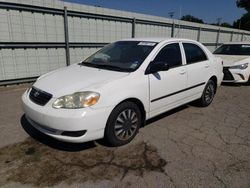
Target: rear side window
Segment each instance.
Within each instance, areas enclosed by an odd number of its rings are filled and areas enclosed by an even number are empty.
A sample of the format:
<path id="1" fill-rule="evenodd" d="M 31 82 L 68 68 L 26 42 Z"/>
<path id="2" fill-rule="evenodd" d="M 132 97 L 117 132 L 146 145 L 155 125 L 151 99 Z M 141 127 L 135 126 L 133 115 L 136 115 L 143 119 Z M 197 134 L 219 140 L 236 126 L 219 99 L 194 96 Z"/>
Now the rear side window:
<path id="1" fill-rule="evenodd" d="M 183 43 L 184 48 L 186 57 L 187 64 L 195 63 L 197 62 L 201 62 L 207 60 L 207 57 L 204 51 L 198 46 L 194 44 L 188 43 Z"/>
<path id="2" fill-rule="evenodd" d="M 167 45 L 161 49 L 161 50 L 157 55 L 154 60 L 154 61 L 161 62 L 167 62 L 170 68 L 176 67 L 182 65 L 182 60 L 180 48 L 178 43 L 173 43 L 175 44 L 171 44 Z"/>

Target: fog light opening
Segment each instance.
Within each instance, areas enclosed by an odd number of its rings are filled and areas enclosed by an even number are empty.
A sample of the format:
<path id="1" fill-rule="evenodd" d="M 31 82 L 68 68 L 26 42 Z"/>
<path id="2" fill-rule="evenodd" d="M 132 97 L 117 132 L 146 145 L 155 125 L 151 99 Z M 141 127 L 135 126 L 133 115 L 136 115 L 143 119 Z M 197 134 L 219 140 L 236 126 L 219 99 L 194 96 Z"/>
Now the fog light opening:
<path id="1" fill-rule="evenodd" d="M 80 137 L 84 135 L 87 131 L 85 130 L 81 130 L 83 131 L 64 131 L 60 134 L 63 136 L 76 137 Z"/>

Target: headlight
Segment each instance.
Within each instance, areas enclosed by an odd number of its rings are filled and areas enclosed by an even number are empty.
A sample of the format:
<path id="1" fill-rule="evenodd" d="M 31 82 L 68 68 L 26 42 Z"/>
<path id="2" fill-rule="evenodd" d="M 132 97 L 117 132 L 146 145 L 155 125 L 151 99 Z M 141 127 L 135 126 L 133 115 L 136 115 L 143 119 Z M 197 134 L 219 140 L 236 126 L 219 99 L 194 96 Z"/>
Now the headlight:
<path id="1" fill-rule="evenodd" d="M 250 64 L 246 63 L 244 64 L 238 65 L 230 67 L 230 69 L 241 69 L 242 70 L 248 68 L 248 65 Z"/>
<path id="2" fill-rule="evenodd" d="M 74 109 L 83 108 L 91 106 L 97 103 L 100 97 L 100 94 L 95 92 L 87 91 L 85 92 L 77 92 L 73 94 L 60 97 L 61 98 L 56 99 L 52 106 L 55 108 L 59 108 Z"/>

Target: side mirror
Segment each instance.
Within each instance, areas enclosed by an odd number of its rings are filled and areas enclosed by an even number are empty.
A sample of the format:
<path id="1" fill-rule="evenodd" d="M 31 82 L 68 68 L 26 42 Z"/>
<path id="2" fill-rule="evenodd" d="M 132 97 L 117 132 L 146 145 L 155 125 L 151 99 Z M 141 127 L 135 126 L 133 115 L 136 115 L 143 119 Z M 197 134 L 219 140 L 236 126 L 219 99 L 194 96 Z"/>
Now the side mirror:
<path id="1" fill-rule="evenodd" d="M 165 71 L 169 70 L 169 66 L 167 62 L 161 62 L 163 61 L 158 62 L 156 61 L 152 61 L 148 67 L 145 73 L 146 74 L 153 74 L 160 71 Z"/>

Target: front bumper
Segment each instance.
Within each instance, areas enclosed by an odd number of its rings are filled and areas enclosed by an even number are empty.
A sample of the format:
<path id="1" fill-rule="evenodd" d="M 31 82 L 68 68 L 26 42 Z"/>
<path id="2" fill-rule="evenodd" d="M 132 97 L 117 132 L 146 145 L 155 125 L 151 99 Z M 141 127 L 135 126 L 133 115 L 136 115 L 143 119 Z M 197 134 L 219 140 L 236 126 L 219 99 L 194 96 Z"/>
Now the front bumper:
<path id="1" fill-rule="evenodd" d="M 104 130 L 106 125 L 107 120 L 113 108 L 111 107 L 104 108 L 98 109 L 94 109 L 90 107 L 81 109 L 55 109 L 51 106 L 55 99 L 52 98 L 45 106 L 41 106 L 36 104 L 29 99 L 29 93 L 25 92 L 22 97 L 22 104 L 23 110 L 27 119 L 31 125 L 37 129 L 45 134 L 61 141 L 79 143 L 90 141 L 98 139 L 103 138 L 104 134 Z M 85 133 L 80 136 L 66 136 L 62 133 L 67 132 L 75 132 L 77 131 L 82 131 Z"/>
<path id="2" fill-rule="evenodd" d="M 230 69 L 230 67 L 223 67 L 223 71 L 224 75 L 223 82 L 228 82 L 243 83 L 247 82 L 249 79 L 250 73 L 250 69 L 248 68 L 243 70 L 239 69 Z"/>

